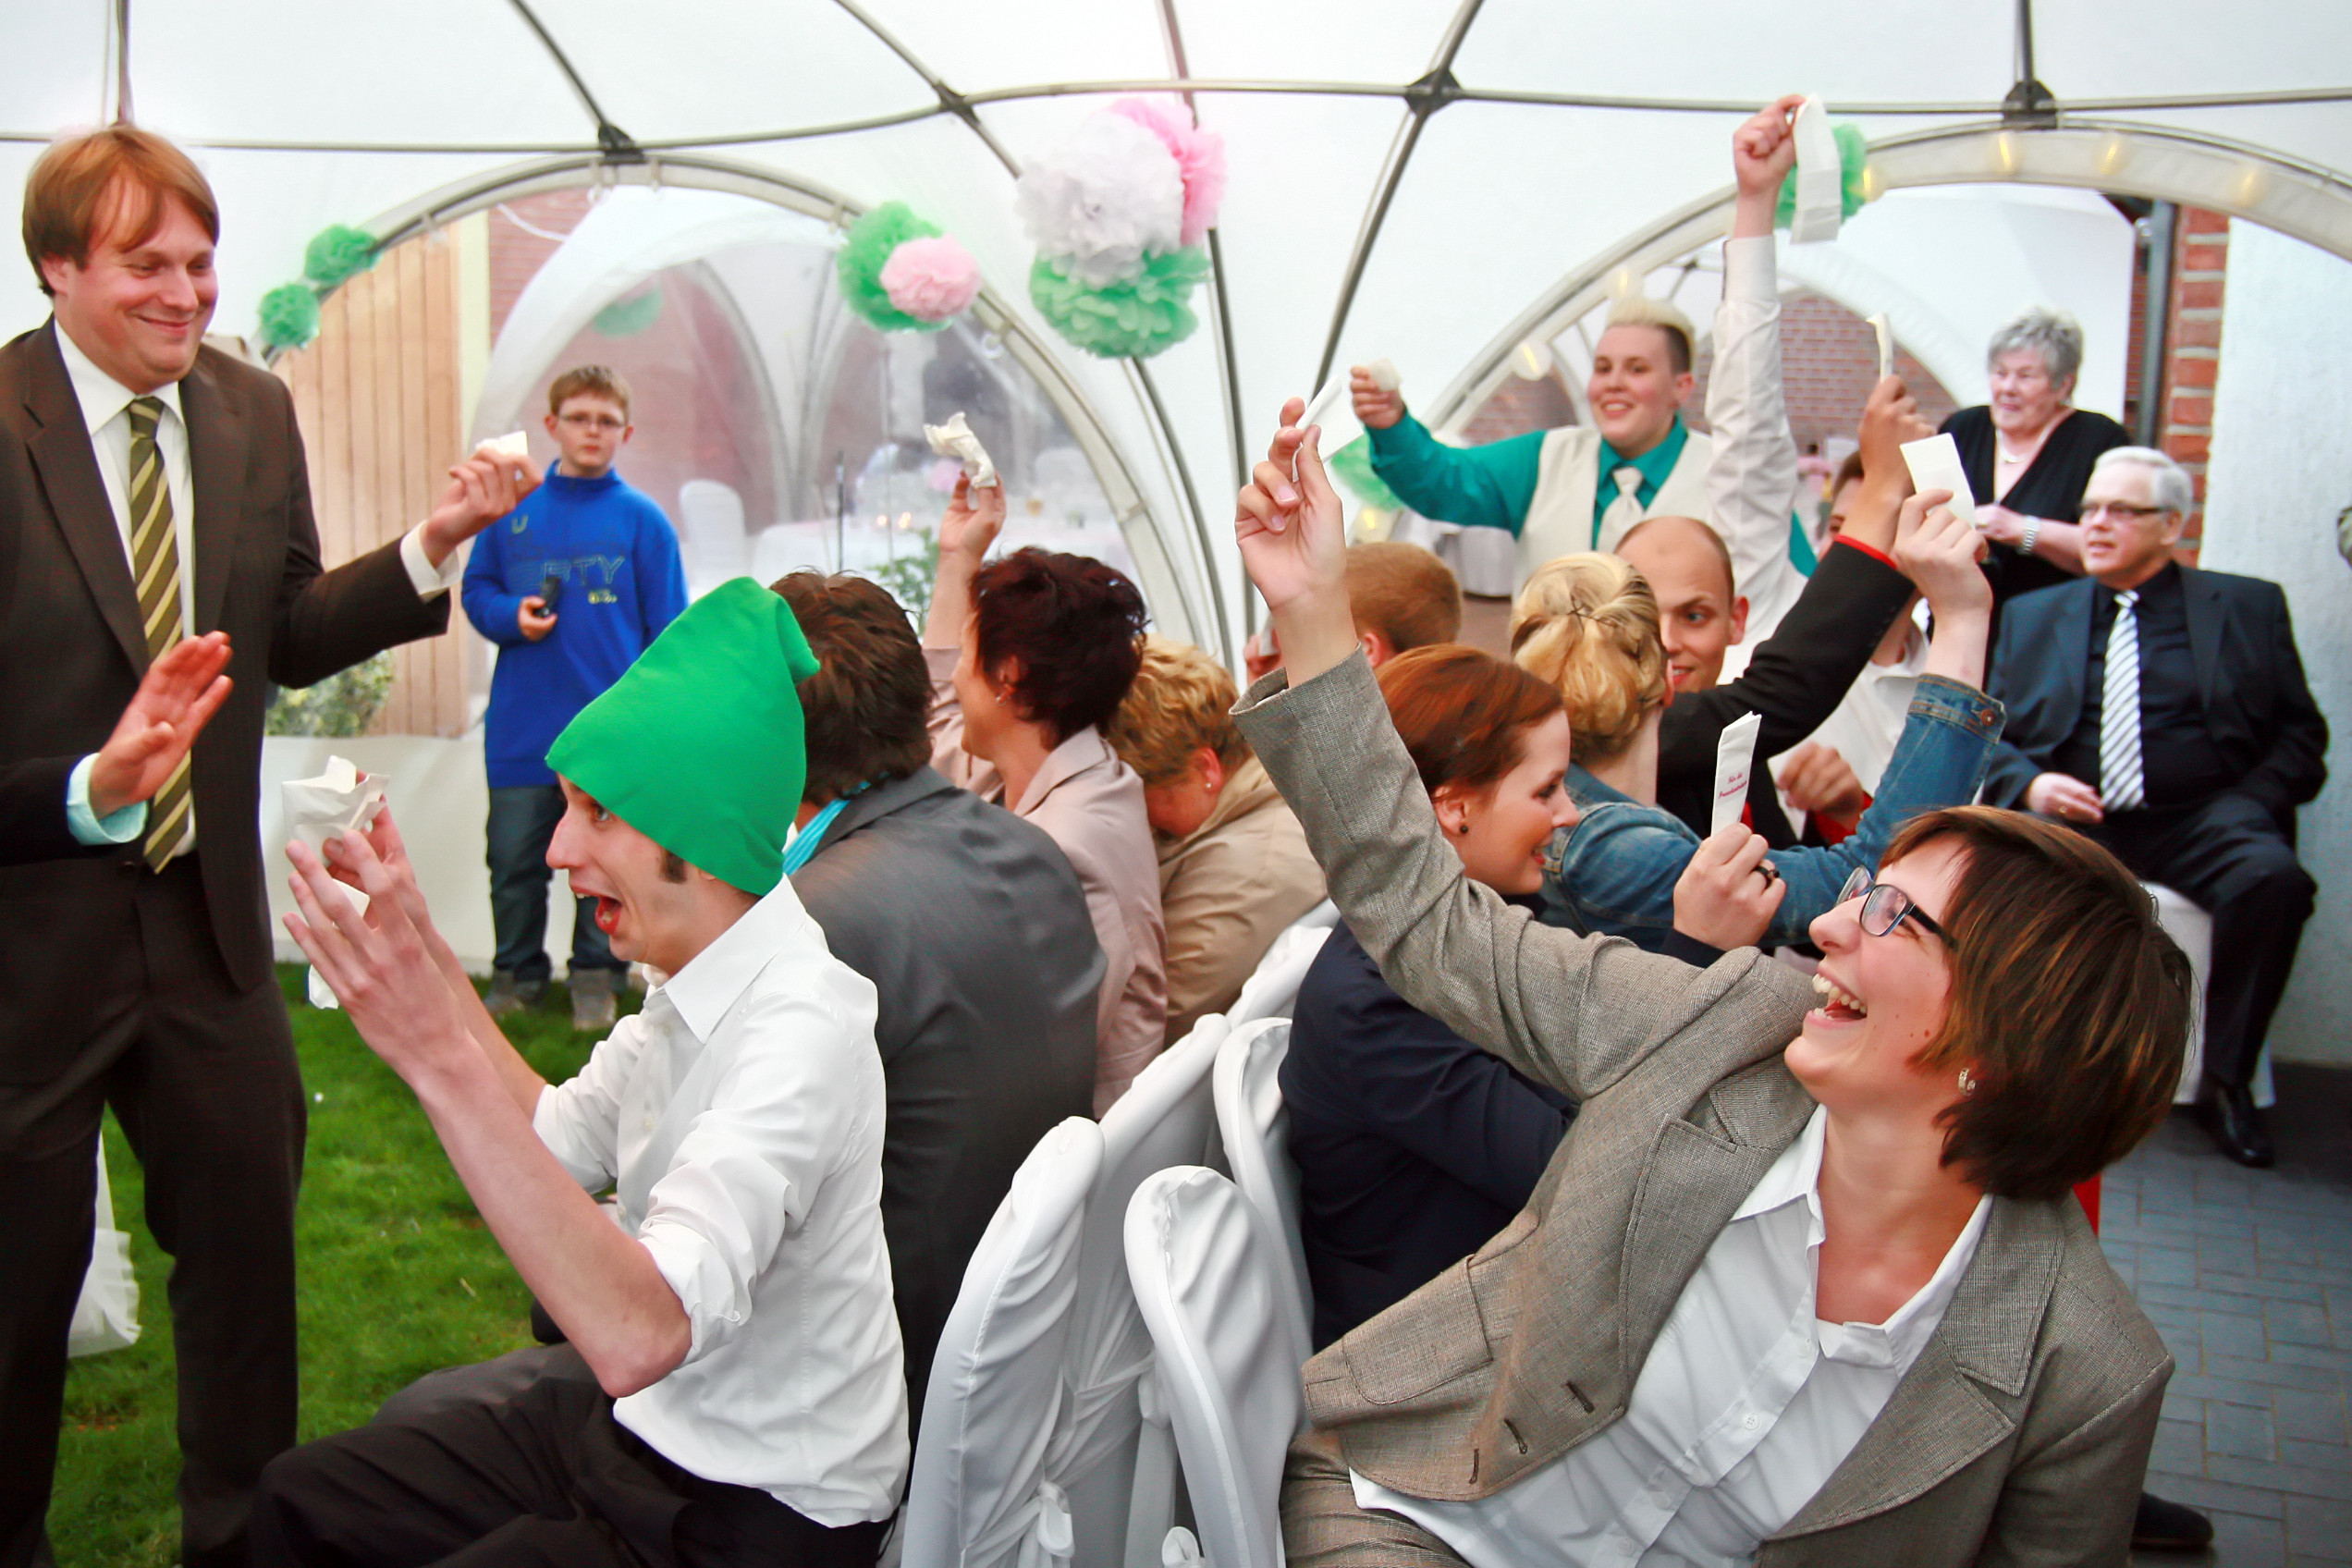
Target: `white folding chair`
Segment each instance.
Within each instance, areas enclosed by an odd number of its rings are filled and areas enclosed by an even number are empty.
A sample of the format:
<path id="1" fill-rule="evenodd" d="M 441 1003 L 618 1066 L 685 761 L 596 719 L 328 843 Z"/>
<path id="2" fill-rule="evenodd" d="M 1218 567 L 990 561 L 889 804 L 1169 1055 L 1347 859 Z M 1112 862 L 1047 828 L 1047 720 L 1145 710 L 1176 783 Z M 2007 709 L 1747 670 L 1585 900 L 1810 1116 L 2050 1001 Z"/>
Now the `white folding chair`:
<path id="1" fill-rule="evenodd" d="M 2188 1042 L 2174 1097 L 2175 1104 L 2192 1104 L 2201 1094 L 2205 996 L 2211 966 L 2212 924 L 2211 915 L 2175 890 L 2159 884 L 2142 883 L 2155 902 L 2160 924 L 2189 958 L 2195 979 L 2195 993 Z M 2265 1109 L 2276 1103 L 2267 1044 L 2258 1058 L 2250 1091 L 2255 1104 Z"/>
<path id="2" fill-rule="evenodd" d="M 1123 1229 L 1128 1202 L 1138 1184 L 1153 1172 L 1173 1165 L 1197 1165 L 1209 1158 L 1215 1129 L 1209 1072 L 1229 1029 L 1224 1015 L 1211 1014 L 1146 1066 L 1102 1120 L 1103 1167 L 1083 1220 L 1071 1330 L 1064 1353 L 1062 1408 L 1047 1456 L 1046 1471 L 1066 1492 L 1072 1519 L 1078 1562 L 1090 1568 L 1159 1568 L 1161 1542 L 1173 1517 L 1176 1462 L 1164 1412 L 1150 1390 L 1151 1341 L 1137 1312 L 1126 1266 Z"/>
<path id="3" fill-rule="evenodd" d="M 1288 1145 L 1288 1119 L 1277 1075 L 1287 1053 L 1292 1024 L 1288 1019 L 1272 1018 L 1234 1028 L 1219 1050 L 1212 1075 L 1212 1092 L 1225 1155 L 1235 1183 L 1267 1224 L 1276 1255 L 1287 1267 L 1286 1309 L 1292 1313 L 1294 1331 L 1302 1343 L 1311 1343 L 1312 1295 L 1299 1226 L 1299 1175 Z"/>
<path id="4" fill-rule="evenodd" d="M 1060 1394 L 1084 1207 L 1101 1173 L 1104 1139 L 1093 1121 L 1074 1116 L 1049 1131 L 1023 1163 L 974 1254 L 936 1351 L 898 1543 L 902 1568 L 980 1568 L 1070 1559 L 1070 1515 L 1045 1467 Z"/>
<path id="5" fill-rule="evenodd" d="M 1265 1017 L 1289 1017 L 1305 974 L 1338 919 L 1336 908 L 1328 899 L 1284 930 L 1273 943 L 1226 1015 L 1235 1028 Z"/>
<path id="6" fill-rule="evenodd" d="M 1307 1350 L 1282 1306 L 1284 1269 L 1254 1207 L 1232 1182 L 1205 1168 L 1174 1168 L 1146 1178 L 1131 1201 L 1124 1228 L 1128 1267 L 1141 1314 L 1150 1332 L 1204 1560 L 1214 1568 L 1282 1568 L 1279 1500 L 1285 1453 L 1305 1415 L 1298 1374 Z"/>

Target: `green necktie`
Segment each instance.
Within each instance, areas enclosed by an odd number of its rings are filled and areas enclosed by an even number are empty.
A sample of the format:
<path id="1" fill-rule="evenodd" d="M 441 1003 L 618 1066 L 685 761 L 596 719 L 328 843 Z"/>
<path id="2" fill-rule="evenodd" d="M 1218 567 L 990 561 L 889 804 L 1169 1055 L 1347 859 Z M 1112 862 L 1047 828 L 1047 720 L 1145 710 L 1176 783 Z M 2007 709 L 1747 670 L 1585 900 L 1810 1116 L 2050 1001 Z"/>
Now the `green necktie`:
<path id="1" fill-rule="evenodd" d="M 164 405 L 154 397 L 141 397 L 129 403 L 129 508 L 132 525 L 131 559 L 146 645 L 151 663 L 179 643 L 185 634 L 180 589 L 180 566 L 170 492 L 155 434 Z M 143 855 L 151 869 L 160 871 L 186 835 L 191 805 L 189 759 L 184 755 L 150 803 Z"/>

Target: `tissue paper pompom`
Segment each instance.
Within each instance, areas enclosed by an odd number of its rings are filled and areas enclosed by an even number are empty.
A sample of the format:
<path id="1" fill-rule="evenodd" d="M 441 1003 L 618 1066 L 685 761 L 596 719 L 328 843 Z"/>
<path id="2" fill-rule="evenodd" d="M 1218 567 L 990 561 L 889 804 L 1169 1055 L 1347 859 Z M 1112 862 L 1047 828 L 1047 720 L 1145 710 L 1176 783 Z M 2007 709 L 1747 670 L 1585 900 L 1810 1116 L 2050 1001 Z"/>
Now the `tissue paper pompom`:
<path id="1" fill-rule="evenodd" d="M 1067 341 L 1101 358 L 1148 358 L 1186 338 L 1198 325 L 1188 302 L 1194 287 L 1209 273 L 1207 256 L 1195 250 L 1182 249 L 1145 256 L 1134 276 L 1100 288 L 1091 287 L 1056 258 L 1040 255 L 1032 268 L 1032 301 Z"/>
<path id="2" fill-rule="evenodd" d="M 1064 261 L 1064 274 L 1094 288 L 1138 276 L 1145 251 L 1173 252 L 1180 247 L 1186 193 L 1177 162 L 1155 133 L 1123 116 L 1102 112 L 1087 116 L 1071 141 L 1033 163 L 1016 185 L 1016 207 L 1028 234 L 1043 254 Z"/>
<path id="3" fill-rule="evenodd" d="M 1115 101 L 1109 112 L 1132 119 L 1155 133 L 1177 164 L 1184 192 L 1180 244 L 1197 247 L 1216 223 L 1227 184 L 1226 153 L 1222 136 L 1198 128 L 1190 110 L 1177 101 L 1130 97 Z"/>
<path id="4" fill-rule="evenodd" d="M 907 239 L 892 250 L 877 278 L 892 305 L 904 313 L 924 322 L 943 325 L 968 307 L 979 290 L 980 276 L 976 262 L 958 241 L 949 237 L 927 237 Z"/>
<path id="5" fill-rule="evenodd" d="M 281 286 L 264 293 L 259 304 L 259 332 L 264 346 L 275 351 L 302 347 L 314 337 L 319 327 L 320 309 L 317 295 L 308 284 L 297 282 Z"/>
<path id="6" fill-rule="evenodd" d="M 874 208 L 851 226 L 837 259 L 839 288 L 848 304 L 871 325 L 883 331 L 937 330 L 939 324 L 902 312 L 893 301 L 880 276 L 893 251 L 908 241 L 938 237 L 939 229 L 916 216 L 905 203 L 893 201 Z"/>
<path id="7" fill-rule="evenodd" d="M 377 240 L 364 230 L 342 225 L 332 225 L 313 237 L 305 249 L 304 276 L 320 288 L 331 288 L 358 273 L 373 268 L 377 259 Z"/>

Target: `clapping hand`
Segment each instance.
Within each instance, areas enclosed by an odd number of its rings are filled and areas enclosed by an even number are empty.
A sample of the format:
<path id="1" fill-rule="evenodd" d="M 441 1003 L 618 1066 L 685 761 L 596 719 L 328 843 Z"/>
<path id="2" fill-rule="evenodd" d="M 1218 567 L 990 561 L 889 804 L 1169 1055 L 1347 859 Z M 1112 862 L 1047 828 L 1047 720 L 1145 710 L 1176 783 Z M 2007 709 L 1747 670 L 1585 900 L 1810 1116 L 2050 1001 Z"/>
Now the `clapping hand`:
<path id="1" fill-rule="evenodd" d="M 204 726 L 228 696 L 233 681 L 224 673 L 231 655 L 227 633 L 216 631 L 184 640 L 152 663 L 105 744 L 95 755 L 87 781 L 92 814 L 102 818 L 151 797 L 165 785 Z"/>

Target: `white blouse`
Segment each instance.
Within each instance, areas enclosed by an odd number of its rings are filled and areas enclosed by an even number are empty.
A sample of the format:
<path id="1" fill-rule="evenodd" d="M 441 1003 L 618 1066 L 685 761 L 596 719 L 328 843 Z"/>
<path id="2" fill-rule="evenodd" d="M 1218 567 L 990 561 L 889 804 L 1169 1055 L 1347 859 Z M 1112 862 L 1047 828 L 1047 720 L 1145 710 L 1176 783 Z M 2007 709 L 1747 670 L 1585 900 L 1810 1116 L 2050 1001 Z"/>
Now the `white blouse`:
<path id="1" fill-rule="evenodd" d="M 1856 1444 L 1934 1332 L 1976 1249 L 1992 1202 L 1983 1197 L 1929 1280 L 1882 1325 L 1825 1323 L 1815 1317 L 1818 1253 L 1824 1235 L 1818 1183 L 1827 1119 L 1818 1108 L 1800 1137 L 1773 1164 L 1717 1237 L 1662 1328 L 1636 1381 L 1623 1418 L 1496 1495 L 1477 1501 L 1427 1501 L 1353 1476 L 1358 1506 L 1401 1513 L 1440 1537 L 1474 1568 L 1741 1565 L 1811 1499 Z"/>

